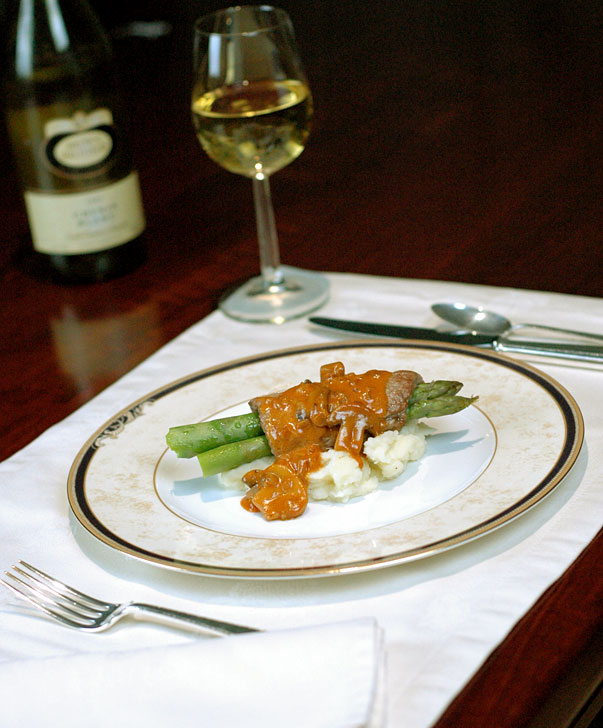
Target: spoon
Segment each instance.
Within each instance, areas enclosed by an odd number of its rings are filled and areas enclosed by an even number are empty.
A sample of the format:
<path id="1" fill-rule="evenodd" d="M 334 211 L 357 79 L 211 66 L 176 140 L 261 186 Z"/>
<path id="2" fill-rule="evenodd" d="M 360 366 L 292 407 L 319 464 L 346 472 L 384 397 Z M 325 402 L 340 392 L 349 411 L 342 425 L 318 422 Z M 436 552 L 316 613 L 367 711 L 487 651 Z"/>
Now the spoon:
<path id="1" fill-rule="evenodd" d="M 436 303 L 431 306 L 433 312 L 444 320 L 458 327 L 480 333 L 494 335 L 501 335 L 519 329 L 528 327 L 576 336 L 586 337 L 603 341 L 603 335 L 571 330 L 538 324 L 529 324 L 525 323 L 513 324 L 505 317 L 497 313 L 488 311 L 481 307 L 475 307 L 459 302 L 453 303 Z"/>

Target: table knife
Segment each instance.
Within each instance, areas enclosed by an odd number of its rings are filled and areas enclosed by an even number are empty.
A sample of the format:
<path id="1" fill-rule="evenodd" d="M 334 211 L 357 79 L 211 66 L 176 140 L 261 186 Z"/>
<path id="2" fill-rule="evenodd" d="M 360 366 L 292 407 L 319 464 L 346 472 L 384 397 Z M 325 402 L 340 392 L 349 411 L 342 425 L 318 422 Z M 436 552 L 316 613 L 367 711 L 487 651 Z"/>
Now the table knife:
<path id="1" fill-rule="evenodd" d="M 442 332 L 435 329 L 377 323 L 364 322 L 317 317 L 310 317 L 309 322 L 324 327 L 382 337 L 391 337 L 407 339 L 424 340 L 467 345 L 493 349 L 501 353 L 515 353 L 581 361 L 595 362 L 603 364 L 603 346 L 575 344 L 568 342 L 521 341 L 508 339 L 503 336 L 486 335 L 468 332 Z"/>

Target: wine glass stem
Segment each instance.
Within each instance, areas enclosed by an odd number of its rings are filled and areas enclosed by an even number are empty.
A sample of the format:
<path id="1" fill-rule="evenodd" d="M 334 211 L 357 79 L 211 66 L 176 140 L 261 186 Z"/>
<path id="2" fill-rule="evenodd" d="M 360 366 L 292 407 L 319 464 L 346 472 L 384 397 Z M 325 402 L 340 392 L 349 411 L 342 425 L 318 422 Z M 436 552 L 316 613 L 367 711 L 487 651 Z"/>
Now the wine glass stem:
<path id="1" fill-rule="evenodd" d="M 261 173 L 253 178 L 253 192 L 256 217 L 257 232 L 259 245 L 261 274 L 263 281 L 263 288 L 269 291 L 271 287 L 280 286 L 283 282 L 283 275 L 280 266 L 279 246 L 272 203 L 268 176 Z"/>

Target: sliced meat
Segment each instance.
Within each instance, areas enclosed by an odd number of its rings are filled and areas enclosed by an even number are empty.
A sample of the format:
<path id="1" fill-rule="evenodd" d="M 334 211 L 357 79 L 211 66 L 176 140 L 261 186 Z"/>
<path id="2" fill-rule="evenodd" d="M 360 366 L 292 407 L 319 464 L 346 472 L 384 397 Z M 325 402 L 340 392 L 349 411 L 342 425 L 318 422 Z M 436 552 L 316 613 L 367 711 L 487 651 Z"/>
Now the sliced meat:
<path id="1" fill-rule="evenodd" d="M 346 450 L 357 457 L 362 447 L 366 434 L 377 435 L 387 430 L 400 430 L 405 421 L 407 404 L 414 389 L 422 379 L 416 372 L 403 370 L 392 372 L 372 370 L 362 374 L 346 374 L 340 361 L 321 367 L 321 382 L 306 381 L 279 394 L 274 394 L 254 398 L 249 403 L 250 407 L 259 414 L 261 423 L 273 453 L 278 455 L 312 444 L 317 444 L 326 449 L 333 447 Z"/>

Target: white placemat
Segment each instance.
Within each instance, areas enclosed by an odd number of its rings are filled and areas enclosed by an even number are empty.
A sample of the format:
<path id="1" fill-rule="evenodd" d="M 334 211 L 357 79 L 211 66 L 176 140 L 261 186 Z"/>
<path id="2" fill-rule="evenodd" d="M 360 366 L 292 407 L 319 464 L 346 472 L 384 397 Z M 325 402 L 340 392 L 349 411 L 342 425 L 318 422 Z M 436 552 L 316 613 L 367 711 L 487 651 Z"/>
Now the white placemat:
<path id="1" fill-rule="evenodd" d="M 4 568 L 21 558 L 103 598 L 119 601 L 134 599 L 161 604 L 289 635 L 298 628 L 318 629 L 338 623 L 342 630 L 376 622 L 385 634 L 387 722 L 377 710 L 373 683 L 365 690 L 363 708 L 382 725 L 428 728 L 512 627 L 579 554 L 601 527 L 603 493 L 599 486 L 602 470 L 603 402 L 602 371 L 537 361 L 539 367 L 559 381 L 577 400 L 585 419 L 586 443 L 573 471 L 543 502 L 516 521 L 476 541 L 442 555 L 370 573 L 328 578 L 271 582 L 182 575 L 141 564 L 103 547 L 70 522 L 65 483 L 70 465 L 86 438 L 123 406 L 171 380 L 219 363 L 265 351 L 338 339 L 341 335 L 314 328 L 304 318 L 279 326 L 238 324 L 217 311 L 181 335 L 101 394 L 0 465 L 0 530 L 2 537 L 0 566 Z M 461 284 L 329 274 L 333 293 L 320 315 L 426 326 L 439 323 L 428 307 L 435 301 L 458 300 L 485 305 L 518 321 L 549 323 L 602 333 L 603 301 L 599 299 Z M 97 635 L 83 635 L 40 620 L 2 589 L 0 593 L 0 661 L 6 671 L 17 670 L 15 661 L 99 654 L 174 647 L 219 650 L 214 640 L 141 623 Z M 379 656 L 366 663 L 373 677 L 378 674 Z M 280 678 L 295 662 L 274 666 Z M 371 627 L 363 635 L 372 645 L 378 644 Z M 102 718 L 103 706 L 94 704 L 89 714 Z M 348 659 L 340 654 L 342 674 L 348 669 Z M 344 704 L 338 717 L 348 721 Z M 25 697 L 31 693 L 31 684 L 23 687 Z"/>

